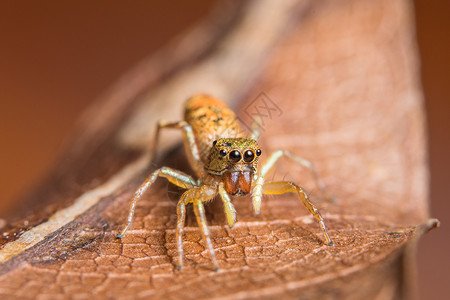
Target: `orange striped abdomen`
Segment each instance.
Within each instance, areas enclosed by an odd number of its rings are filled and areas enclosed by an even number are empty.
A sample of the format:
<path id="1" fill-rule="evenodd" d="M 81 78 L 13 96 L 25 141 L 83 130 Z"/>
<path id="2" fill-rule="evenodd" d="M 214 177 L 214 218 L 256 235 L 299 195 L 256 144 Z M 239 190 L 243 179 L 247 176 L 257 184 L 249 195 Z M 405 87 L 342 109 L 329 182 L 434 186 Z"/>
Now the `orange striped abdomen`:
<path id="1" fill-rule="evenodd" d="M 192 97 L 185 103 L 185 121 L 191 125 L 193 130 L 196 142 L 200 153 L 200 157 L 203 163 L 206 164 L 210 148 L 211 148 L 213 141 L 219 138 L 225 138 L 242 137 L 242 130 L 234 112 L 226 106 L 224 102 L 207 95 L 200 94 Z"/>

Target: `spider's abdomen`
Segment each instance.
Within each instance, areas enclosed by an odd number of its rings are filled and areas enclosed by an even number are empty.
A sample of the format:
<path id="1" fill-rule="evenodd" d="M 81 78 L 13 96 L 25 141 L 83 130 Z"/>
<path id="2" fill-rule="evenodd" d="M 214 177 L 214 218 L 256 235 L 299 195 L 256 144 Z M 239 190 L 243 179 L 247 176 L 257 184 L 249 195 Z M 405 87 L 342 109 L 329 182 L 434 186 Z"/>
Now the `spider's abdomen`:
<path id="1" fill-rule="evenodd" d="M 205 164 L 207 164 L 209 151 L 212 146 L 213 141 L 222 138 L 242 137 L 242 130 L 234 112 L 226 106 L 227 105 L 223 102 L 208 95 L 200 94 L 192 97 L 186 102 L 185 109 L 185 121 L 190 124 L 194 132 L 195 139 L 199 150 L 201 160 Z"/>

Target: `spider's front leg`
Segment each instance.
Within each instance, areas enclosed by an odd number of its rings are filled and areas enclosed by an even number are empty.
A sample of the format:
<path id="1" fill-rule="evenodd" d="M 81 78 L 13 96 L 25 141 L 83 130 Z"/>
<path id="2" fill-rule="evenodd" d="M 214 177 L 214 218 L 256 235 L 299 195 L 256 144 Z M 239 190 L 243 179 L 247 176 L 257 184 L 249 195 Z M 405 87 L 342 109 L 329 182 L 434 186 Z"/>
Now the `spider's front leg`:
<path id="1" fill-rule="evenodd" d="M 291 182 L 285 181 L 265 182 L 265 177 L 270 170 L 280 158 L 284 155 L 306 167 L 310 170 L 314 177 L 318 186 L 325 195 L 328 195 L 322 182 L 315 171 L 310 162 L 302 158 L 295 156 L 289 152 L 284 150 L 277 150 L 270 155 L 269 158 L 261 168 L 261 170 L 258 175 L 255 175 L 255 181 L 253 187 L 253 192 L 252 201 L 255 214 L 259 214 L 261 207 L 261 199 L 263 194 L 270 195 L 277 195 L 287 193 L 297 193 L 305 206 L 307 207 L 310 212 L 318 221 L 325 238 L 327 245 L 334 245 L 328 233 L 323 219 L 318 210 L 311 201 L 305 191 L 299 186 Z"/>
<path id="2" fill-rule="evenodd" d="M 326 244 L 330 246 L 334 244 L 333 243 L 329 235 L 322 217 L 317 209 L 308 197 L 304 190 L 299 186 L 291 182 L 283 181 L 279 181 L 277 182 L 268 182 L 264 183 L 263 188 L 263 194 L 270 195 L 277 195 L 287 193 L 297 193 L 305 206 L 306 206 L 311 213 L 318 221 L 322 231 L 325 237 Z"/>
<path id="3" fill-rule="evenodd" d="M 236 221 L 236 212 L 234 207 L 229 196 L 224 187 L 224 186 L 223 182 L 221 182 L 218 187 L 218 192 L 222 200 L 224 205 L 224 209 L 227 221 L 230 228 L 234 228 L 233 227 Z"/>
<path id="4" fill-rule="evenodd" d="M 117 237 L 118 238 L 122 238 L 126 233 L 131 226 L 135 211 L 137 201 L 141 199 L 144 193 L 155 181 L 159 177 L 164 177 L 168 179 L 172 183 L 180 187 L 185 189 L 189 189 L 194 187 L 198 184 L 192 177 L 180 171 L 166 167 L 163 167 L 153 172 L 150 176 L 149 175 L 146 179 L 141 185 L 135 193 L 133 197 L 131 202 L 128 216 L 126 225 Z"/>
<path id="5" fill-rule="evenodd" d="M 182 237 L 184 229 L 185 215 L 185 208 L 186 204 L 191 203 L 193 204 L 195 216 L 206 246 L 210 254 L 215 271 L 219 269 L 211 239 L 210 233 L 207 224 L 203 202 L 209 201 L 211 199 L 217 194 L 217 188 L 212 186 L 205 185 L 193 188 L 184 193 L 178 203 L 177 208 L 177 212 L 178 218 L 177 222 L 176 239 L 179 260 L 176 268 L 181 269 L 183 266 L 183 250 Z"/>

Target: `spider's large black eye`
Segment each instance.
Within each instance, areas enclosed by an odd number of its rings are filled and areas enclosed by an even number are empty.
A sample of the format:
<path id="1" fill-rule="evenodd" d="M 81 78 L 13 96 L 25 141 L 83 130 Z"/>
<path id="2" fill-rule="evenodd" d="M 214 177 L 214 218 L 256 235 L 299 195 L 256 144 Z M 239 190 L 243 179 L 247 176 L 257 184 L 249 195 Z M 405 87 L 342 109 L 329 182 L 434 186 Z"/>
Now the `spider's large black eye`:
<path id="1" fill-rule="evenodd" d="M 256 155 L 259 156 L 260 156 L 262 152 L 261 151 L 259 148 L 257 151 L 256 149 Z"/>
<path id="2" fill-rule="evenodd" d="M 240 161 L 242 157 L 240 152 L 238 150 L 234 150 L 229 153 L 229 159 L 231 162 L 236 163 Z"/>
<path id="3" fill-rule="evenodd" d="M 224 157 L 225 156 L 227 155 L 227 151 L 222 149 L 223 150 L 220 150 L 219 154 Z"/>
<path id="4" fill-rule="evenodd" d="M 251 150 L 246 150 L 244 154 L 244 161 L 248 163 L 253 161 L 255 156 L 254 152 Z"/>

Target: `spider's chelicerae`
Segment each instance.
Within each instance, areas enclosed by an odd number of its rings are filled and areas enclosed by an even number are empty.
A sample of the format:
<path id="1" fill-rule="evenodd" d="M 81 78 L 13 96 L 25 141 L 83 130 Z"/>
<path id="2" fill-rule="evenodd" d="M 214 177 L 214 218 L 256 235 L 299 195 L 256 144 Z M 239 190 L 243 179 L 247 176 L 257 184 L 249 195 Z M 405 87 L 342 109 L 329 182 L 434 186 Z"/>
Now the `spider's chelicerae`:
<path id="1" fill-rule="evenodd" d="M 176 241 L 178 253 L 177 268 L 181 269 L 183 265 L 183 248 L 182 237 L 184 228 L 186 205 L 192 202 L 196 218 L 215 270 L 219 269 L 206 220 L 203 203 L 210 200 L 218 194 L 223 201 L 225 214 L 230 228 L 235 224 L 236 218 L 235 210 L 229 196 L 239 196 L 251 193 L 253 209 L 257 215 L 260 211 L 262 194 L 275 195 L 287 193 L 297 193 L 300 199 L 319 223 L 327 244 L 332 245 L 332 241 L 328 233 L 321 215 L 302 188 L 294 183 L 287 181 L 265 181 L 266 175 L 282 156 L 286 156 L 305 167 L 312 172 L 318 186 L 325 195 L 326 193 L 323 183 L 318 177 L 310 162 L 283 150 L 274 151 L 262 166 L 258 168 L 259 158 L 262 152 L 257 143 L 258 134 L 256 131 L 251 138 L 244 137 L 239 123 L 234 113 L 221 101 L 206 95 L 196 95 L 187 101 L 185 107 L 185 120 L 177 122 L 159 122 L 152 151 L 154 155 L 161 128 L 176 128 L 182 130 L 185 149 L 190 164 L 198 179 L 192 177 L 180 171 L 166 167 L 159 168 L 148 176 L 133 196 L 126 225 L 117 237 L 122 238 L 130 227 L 133 219 L 136 203 L 159 176 L 167 178 L 170 182 L 187 190 L 182 195 L 177 205 L 177 216 Z"/>

